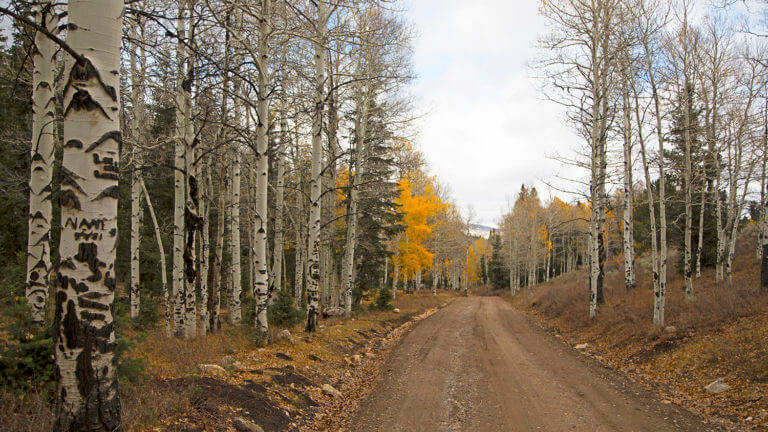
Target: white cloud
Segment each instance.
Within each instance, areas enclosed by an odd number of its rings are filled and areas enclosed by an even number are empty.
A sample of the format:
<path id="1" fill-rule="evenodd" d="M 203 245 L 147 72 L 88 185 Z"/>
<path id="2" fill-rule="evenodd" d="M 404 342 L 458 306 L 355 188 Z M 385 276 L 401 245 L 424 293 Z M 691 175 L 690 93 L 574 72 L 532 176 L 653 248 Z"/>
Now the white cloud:
<path id="1" fill-rule="evenodd" d="M 480 223 L 493 224 L 523 183 L 537 185 L 543 197 L 548 194 L 540 180 L 551 180 L 565 169 L 560 164 L 546 157 L 554 152 L 567 153 L 578 138 L 564 122 L 561 108 L 541 98 L 536 80 L 531 77 L 527 65 L 536 53 L 535 42 L 544 29 L 535 1 L 488 0 L 475 2 L 412 0 L 409 15 L 420 35 L 415 44 L 415 68 L 420 77 L 415 84 L 414 91 L 420 106 L 427 114 L 421 121 L 419 143 L 434 173 L 444 182 L 449 184 L 459 206 L 473 205 Z"/>

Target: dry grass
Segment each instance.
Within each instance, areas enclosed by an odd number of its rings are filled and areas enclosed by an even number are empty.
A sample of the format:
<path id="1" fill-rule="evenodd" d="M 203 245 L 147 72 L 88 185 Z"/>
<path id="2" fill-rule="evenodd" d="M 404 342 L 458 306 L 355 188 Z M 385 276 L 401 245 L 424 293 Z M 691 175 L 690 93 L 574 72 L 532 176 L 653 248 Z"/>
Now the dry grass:
<path id="1" fill-rule="evenodd" d="M 587 332 L 596 338 L 607 338 L 613 343 L 620 344 L 624 341 L 633 339 L 655 337 L 657 333 L 652 326 L 653 297 L 648 258 L 644 256 L 638 260 L 637 273 L 637 287 L 629 292 L 624 288 L 622 267 L 615 262 L 609 262 L 606 268 L 605 291 L 606 303 L 599 308 L 597 319 L 588 319 L 588 275 L 583 269 L 557 278 L 532 290 L 525 290 L 515 301 L 554 322 L 562 329 Z M 715 281 L 715 269 L 704 269 L 701 278 L 694 279 L 694 290 L 696 299 L 692 304 L 685 300 L 683 277 L 673 269 L 677 256 L 670 256 L 669 263 L 667 298 L 665 312 L 665 325 L 673 325 L 680 331 L 713 329 L 743 317 L 755 315 L 768 306 L 768 294 L 759 289 L 759 263 L 752 250 L 743 247 L 736 259 L 732 283 Z"/>
<path id="2" fill-rule="evenodd" d="M 121 382 L 120 393 L 124 431 L 169 430 L 183 430 L 200 427 L 204 430 L 230 430 L 221 411 L 222 406 L 206 406 L 211 403 L 193 382 L 199 374 L 198 364 L 222 364 L 222 356 L 233 356 L 246 367 L 240 371 L 229 370 L 227 376 L 218 378 L 224 383 L 237 386 L 247 381 L 264 385 L 268 390 L 265 395 L 296 416 L 305 416 L 306 399 L 292 395 L 296 400 L 288 401 L 285 396 L 294 394 L 292 380 L 306 378 L 316 385 L 333 382 L 347 369 L 349 357 L 362 349 L 370 338 L 384 334 L 412 316 L 445 303 L 455 294 L 440 292 L 435 298 L 429 291 L 408 295 L 399 294 L 393 303 L 401 312 L 365 312 L 353 319 L 334 318 L 321 321 L 318 331 L 310 335 L 303 332 L 303 325 L 290 328 L 296 342 L 280 341 L 264 347 L 258 346 L 253 336 L 254 332 L 249 328 L 225 326 L 220 332 L 188 340 L 165 337 L 162 325 L 147 331 L 125 355 L 130 358 L 145 358 L 147 367 L 144 376 L 134 382 Z M 20 396 L 0 389 L 0 429 L 17 432 L 41 432 L 51 430 L 54 418 L 51 404 L 34 391 Z M 123 328 L 120 337 L 138 336 L 138 332 Z M 190 377 L 189 384 L 172 379 Z"/>
<path id="3" fill-rule="evenodd" d="M 254 332 L 245 327 L 235 327 L 225 326 L 221 331 L 188 340 L 173 338 L 166 338 L 163 329 L 159 328 L 150 332 L 145 340 L 136 346 L 131 355 L 138 357 L 144 357 L 149 361 L 151 368 L 151 373 L 159 378 L 176 377 L 197 373 L 199 364 L 218 364 L 223 356 L 254 348 L 256 344 L 253 338 Z"/>
<path id="4" fill-rule="evenodd" d="M 9 431 L 20 432 L 46 432 L 52 430 L 54 418 L 53 412 L 49 403 L 38 391 L 32 391 L 20 396 L 8 391 L 4 389 L 0 389 L 0 429 Z"/>
<path id="5" fill-rule="evenodd" d="M 140 385 L 127 384 L 120 387 L 121 407 L 121 413 L 125 432 L 143 431 L 156 424 L 162 419 L 180 417 L 192 411 L 193 389 L 188 389 L 184 391 L 174 391 L 169 388 L 157 386 L 153 382 Z"/>
<path id="6" fill-rule="evenodd" d="M 735 423 L 740 430 L 768 428 L 768 386 L 768 347 L 764 344 L 768 337 L 768 292 L 761 291 L 759 285 L 760 268 L 754 249 L 754 238 L 741 238 L 735 261 L 732 283 L 716 281 L 714 268 L 704 270 L 701 278 L 694 279 L 695 302 L 689 303 L 685 299 L 683 277 L 675 269 L 676 256 L 670 256 L 665 324 L 677 329 L 669 335 L 652 327 L 653 297 L 649 260 L 646 256 L 638 260 L 636 289 L 628 291 L 624 288 L 622 263 L 614 261 L 608 263 L 605 284 L 606 303 L 599 308 L 598 316 L 593 321 L 588 318 L 588 277 L 585 271 L 574 272 L 523 292 L 513 300 L 519 306 L 530 310 L 548 326 L 553 327 L 572 343 L 589 342 L 592 354 L 640 379 L 658 387 L 671 399 Z M 735 388 L 731 391 L 715 396 L 704 393 L 703 386 L 720 377 Z"/>

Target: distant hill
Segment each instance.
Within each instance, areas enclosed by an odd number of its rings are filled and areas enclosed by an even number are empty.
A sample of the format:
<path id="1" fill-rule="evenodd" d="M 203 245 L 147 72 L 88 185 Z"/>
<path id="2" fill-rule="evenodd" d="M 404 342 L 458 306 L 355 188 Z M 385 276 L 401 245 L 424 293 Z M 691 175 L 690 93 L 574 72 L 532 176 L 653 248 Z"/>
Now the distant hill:
<path id="1" fill-rule="evenodd" d="M 487 238 L 489 237 L 491 231 L 495 229 L 495 228 L 483 225 L 477 224 L 470 224 L 470 234 L 473 236 Z"/>

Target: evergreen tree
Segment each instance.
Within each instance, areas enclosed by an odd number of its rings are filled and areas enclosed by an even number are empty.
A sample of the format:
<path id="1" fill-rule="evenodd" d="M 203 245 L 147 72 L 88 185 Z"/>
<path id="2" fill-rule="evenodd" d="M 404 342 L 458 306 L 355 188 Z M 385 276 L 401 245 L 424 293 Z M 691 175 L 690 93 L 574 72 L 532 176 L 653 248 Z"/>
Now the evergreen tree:
<path id="1" fill-rule="evenodd" d="M 497 234 L 492 234 L 491 239 L 493 251 L 489 261 L 488 270 L 488 277 L 494 289 L 506 289 L 509 285 L 509 273 L 505 264 L 503 255 L 501 237 Z"/>

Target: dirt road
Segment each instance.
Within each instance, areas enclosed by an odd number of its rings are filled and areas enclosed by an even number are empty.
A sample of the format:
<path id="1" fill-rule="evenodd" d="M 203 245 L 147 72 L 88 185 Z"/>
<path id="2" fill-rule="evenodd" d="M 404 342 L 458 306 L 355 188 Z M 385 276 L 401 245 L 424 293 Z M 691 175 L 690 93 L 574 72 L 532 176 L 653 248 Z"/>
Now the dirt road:
<path id="1" fill-rule="evenodd" d="M 383 367 L 380 380 L 352 418 L 350 431 L 706 431 L 714 429 L 692 414 L 673 405 L 663 404 L 659 398 L 623 377 L 576 352 L 568 345 L 546 333 L 522 313 L 501 299 L 494 297 L 472 297 L 459 299 L 420 323 L 401 340 Z"/>

